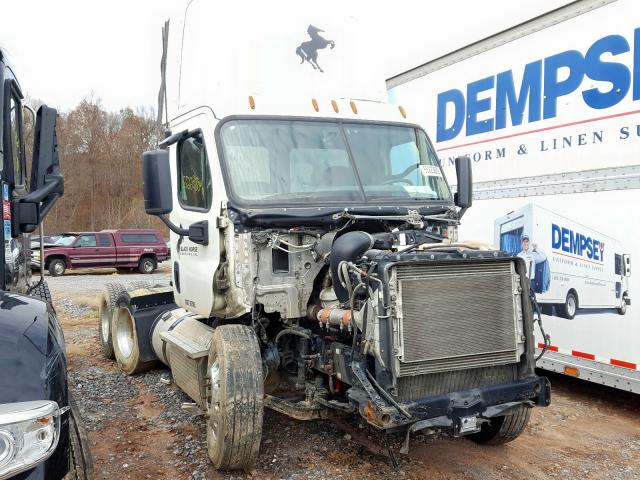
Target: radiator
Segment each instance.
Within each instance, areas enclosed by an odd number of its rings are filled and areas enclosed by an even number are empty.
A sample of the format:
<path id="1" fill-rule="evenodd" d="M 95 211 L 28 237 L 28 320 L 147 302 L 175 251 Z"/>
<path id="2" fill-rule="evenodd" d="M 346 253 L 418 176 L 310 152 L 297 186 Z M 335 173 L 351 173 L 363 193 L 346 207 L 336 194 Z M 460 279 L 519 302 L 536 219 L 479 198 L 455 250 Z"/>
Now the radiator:
<path id="1" fill-rule="evenodd" d="M 399 377 L 496 366 L 517 363 L 519 337 L 522 330 L 521 291 L 512 260 L 501 261 L 440 264 L 415 264 L 397 265 L 392 275 L 397 291 L 394 308 L 399 334 Z"/>

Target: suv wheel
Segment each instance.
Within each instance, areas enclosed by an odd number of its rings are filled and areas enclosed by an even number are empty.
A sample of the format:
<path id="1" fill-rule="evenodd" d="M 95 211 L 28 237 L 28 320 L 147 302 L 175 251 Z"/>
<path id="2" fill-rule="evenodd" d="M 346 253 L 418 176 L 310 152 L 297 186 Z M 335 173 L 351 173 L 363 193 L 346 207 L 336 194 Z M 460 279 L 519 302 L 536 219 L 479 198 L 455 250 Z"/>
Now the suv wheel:
<path id="1" fill-rule="evenodd" d="M 49 264 L 48 270 L 51 276 L 55 277 L 60 276 L 64 274 L 66 270 L 66 265 L 63 259 L 53 259 Z"/>
<path id="2" fill-rule="evenodd" d="M 147 257 L 145 257 L 140 260 L 138 268 L 139 271 L 144 274 L 150 274 L 154 272 L 156 270 L 157 266 L 156 262 L 153 258 Z"/>

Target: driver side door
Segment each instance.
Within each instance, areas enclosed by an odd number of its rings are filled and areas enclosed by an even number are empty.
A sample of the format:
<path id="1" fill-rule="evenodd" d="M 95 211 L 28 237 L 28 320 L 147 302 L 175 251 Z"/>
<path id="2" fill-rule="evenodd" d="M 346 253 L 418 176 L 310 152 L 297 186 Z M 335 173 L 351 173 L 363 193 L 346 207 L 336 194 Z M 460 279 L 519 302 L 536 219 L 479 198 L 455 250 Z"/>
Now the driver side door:
<path id="1" fill-rule="evenodd" d="M 71 249 L 69 256 L 72 268 L 84 268 L 98 266 L 100 253 L 98 248 L 95 234 L 81 234 L 78 238 Z"/>

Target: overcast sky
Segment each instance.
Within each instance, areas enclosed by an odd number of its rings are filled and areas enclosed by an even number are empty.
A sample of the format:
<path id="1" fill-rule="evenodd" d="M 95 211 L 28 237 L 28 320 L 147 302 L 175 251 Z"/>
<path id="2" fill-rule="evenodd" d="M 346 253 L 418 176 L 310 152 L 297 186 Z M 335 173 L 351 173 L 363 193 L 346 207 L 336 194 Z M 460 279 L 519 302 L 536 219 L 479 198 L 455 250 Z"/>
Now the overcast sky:
<path id="1" fill-rule="evenodd" d="M 160 36 L 161 26 L 176 4 L 187 0 L 0 0 L 0 46 L 8 52 L 24 92 L 62 110 L 71 109 L 83 98 L 92 93 L 109 109 L 118 110 L 127 106 L 155 107 L 159 82 Z M 385 52 L 380 52 L 388 77 L 477 40 L 570 2 L 566 0 L 485 0 L 407 1 L 323 0 L 327 7 L 337 12 L 346 7 L 375 28 L 385 39 Z M 219 1 L 222 16 L 227 2 L 235 0 Z M 276 0 L 272 0 L 275 14 L 279 13 Z M 299 0 L 300 8 L 304 8 L 304 0 Z"/>

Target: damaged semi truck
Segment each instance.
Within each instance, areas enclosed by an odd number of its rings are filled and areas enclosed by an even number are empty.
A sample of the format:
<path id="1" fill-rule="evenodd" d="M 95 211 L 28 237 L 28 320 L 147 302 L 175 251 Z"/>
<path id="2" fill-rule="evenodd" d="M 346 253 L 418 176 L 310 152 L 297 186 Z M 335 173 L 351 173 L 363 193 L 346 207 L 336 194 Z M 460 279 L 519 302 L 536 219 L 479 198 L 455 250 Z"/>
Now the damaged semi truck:
<path id="1" fill-rule="evenodd" d="M 373 82 L 367 73 L 366 38 L 354 34 L 353 25 L 327 13 L 271 22 L 266 31 L 258 11 L 235 22 L 217 14 L 208 2 L 194 1 L 164 28 L 163 79 L 160 100 L 169 131 L 160 148 L 143 155 L 145 209 L 163 220 L 172 231 L 172 287 L 123 291 L 110 303 L 111 323 L 103 324 L 121 370 L 131 375 L 161 362 L 170 368 L 175 383 L 194 400 L 189 407 L 206 418 L 209 458 L 218 469 L 249 468 L 258 457 L 264 406 L 302 420 L 323 418 L 332 411 L 358 415 L 381 431 L 407 431 L 447 429 L 481 443 L 498 444 L 515 439 L 527 425 L 531 407 L 550 404 L 550 382 L 534 373 L 533 313 L 523 261 L 482 245 L 457 240 L 457 227 L 472 198 L 471 166 L 467 158 L 457 159 L 457 193 L 452 195 L 427 134 L 409 120 L 403 108 L 386 104 L 384 81 Z"/>

